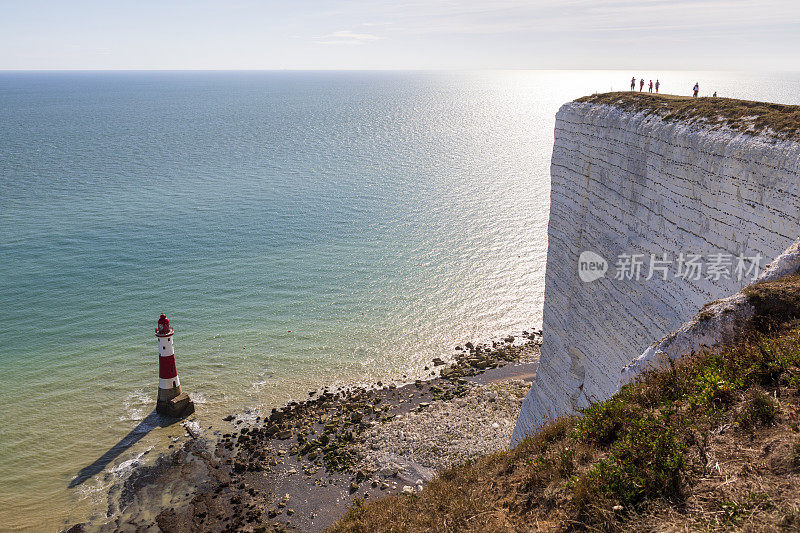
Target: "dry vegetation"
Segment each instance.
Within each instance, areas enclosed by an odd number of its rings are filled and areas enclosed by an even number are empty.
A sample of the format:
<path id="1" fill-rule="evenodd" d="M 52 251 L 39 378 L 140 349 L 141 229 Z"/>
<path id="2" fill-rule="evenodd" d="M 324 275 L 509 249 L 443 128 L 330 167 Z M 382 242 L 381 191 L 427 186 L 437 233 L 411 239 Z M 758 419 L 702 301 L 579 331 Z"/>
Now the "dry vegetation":
<path id="1" fill-rule="evenodd" d="M 744 291 L 748 298 L 749 303 L 755 308 L 754 326 L 759 330 L 764 331 L 772 325 L 776 317 L 780 317 L 781 321 L 785 323 L 800 318 L 800 275 L 793 275 L 778 280 L 758 283 L 745 288 Z"/>
<path id="2" fill-rule="evenodd" d="M 557 420 L 510 452 L 493 454 L 443 472 L 418 495 L 389 497 L 368 503 L 358 502 L 332 530 L 336 532 L 411 531 L 417 532 L 570 530 L 607 531 L 711 531 L 735 529 L 754 531 L 800 530 L 800 324 L 786 302 L 796 300 L 800 277 L 754 286 L 749 297 L 759 306 L 759 319 L 738 345 L 686 358 L 663 371 L 649 373 L 607 401 L 593 405 L 579 416 Z"/>
<path id="3" fill-rule="evenodd" d="M 771 133 L 780 137 L 800 139 L 800 106 L 787 105 L 725 98 L 704 97 L 696 98 L 680 96 L 633 92 L 611 92 L 582 97 L 576 101 L 613 105 L 631 110 L 652 112 L 660 115 L 666 120 L 701 121 L 714 127 L 727 127 L 737 131 L 749 133 Z"/>

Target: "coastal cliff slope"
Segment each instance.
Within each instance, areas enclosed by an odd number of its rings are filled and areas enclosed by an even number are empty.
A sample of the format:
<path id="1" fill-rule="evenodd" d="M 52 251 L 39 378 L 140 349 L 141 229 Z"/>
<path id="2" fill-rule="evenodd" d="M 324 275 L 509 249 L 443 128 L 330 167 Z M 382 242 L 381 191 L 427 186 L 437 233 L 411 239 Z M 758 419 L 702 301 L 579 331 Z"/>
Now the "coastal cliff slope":
<path id="1" fill-rule="evenodd" d="M 749 324 L 749 332 L 738 341 L 680 359 L 667 368 L 647 372 L 606 401 L 594 404 L 578 415 L 556 419 L 509 451 L 489 454 L 471 462 L 442 471 L 414 497 L 392 496 L 356 504 L 330 532 L 417 532 L 444 531 L 485 532 L 556 531 L 797 531 L 800 526 L 800 381 L 800 306 L 800 276 L 795 275 L 751 287 L 761 298 L 774 304 L 760 316 L 771 324 L 763 329 L 757 320 Z"/>
<path id="2" fill-rule="evenodd" d="M 588 407 L 591 402 L 606 400 L 619 389 L 622 370 L 627 367 L 625 381 L 638 373 L 663 350 L 644 351 L 697 314 L 705 304 L 735 294 L 800 236 L 800 107 L 710 98 L 695 99 L 631 93 L 611 93 L 587 97 L 565 104 L 557 114 L 551 170 L 551 197 L 541 359 L 536 379 L 525 400 L 511 440 L 515 443 L 539 429 L 546 421 Z M 588 282 L 579 277 L 579 257 L 588 250 L 608 263 L 605 275 Z M 686 272 L 690 253 L 699 256 L 700 272 Z M 695 345 L 685 334 L 671 351 Z M 664 269 L 651 272 L 651 258 Z M 639 273 L 630 264 L 641 260 Z M 648 356 L 628 367 L 641 354 Z"/>

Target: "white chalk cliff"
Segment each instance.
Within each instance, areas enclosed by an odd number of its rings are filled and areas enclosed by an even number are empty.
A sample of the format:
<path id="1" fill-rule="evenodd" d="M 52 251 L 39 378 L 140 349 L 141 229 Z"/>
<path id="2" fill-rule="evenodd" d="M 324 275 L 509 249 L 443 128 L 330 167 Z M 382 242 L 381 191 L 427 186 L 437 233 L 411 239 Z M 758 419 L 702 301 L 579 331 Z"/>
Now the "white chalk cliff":
<path id="1" fill-rule="evenodd" d="M 800 267 L 800 252 L 793 244 L 800 234 L 800 143 L 768 134 L 743 134 L 707 122 L 666 120 L 654 111 L 632 111 L 613 105 L 571 101 L 557 113 L 551 171 L 551 195 L 541 357 L 536 379 L 525 400 L 511 442 L 533 433 L 549 419 L 584 408 L 592 401 L 605 400 L 645 367 L 719 341 L 748 312 L 744 296 L 735 294 L 752 280 L 752 271 L 740 279 L 736 270 L 739 257 L 763 256 L 759 270 L 767 280 Z M 589 250 L 608 260 L 606 276 L 585 283 L 579 276 L 579 256 Z M 641 278 L 616 279 L 619 255 L 642 254 Z M 679 254 L 702 255 L 701 279 L 679 277 Z M 716 253 L 723 273 L 719 278 L 707 269 Z M 691 320 L 706 303 L 726 297 L 730 298 L 704 310 L 702 320 Z M 651 253 L 667 269 L 655 271 L 649 280 Z M 786 250 L 780 260 L 771 262 Z"/>

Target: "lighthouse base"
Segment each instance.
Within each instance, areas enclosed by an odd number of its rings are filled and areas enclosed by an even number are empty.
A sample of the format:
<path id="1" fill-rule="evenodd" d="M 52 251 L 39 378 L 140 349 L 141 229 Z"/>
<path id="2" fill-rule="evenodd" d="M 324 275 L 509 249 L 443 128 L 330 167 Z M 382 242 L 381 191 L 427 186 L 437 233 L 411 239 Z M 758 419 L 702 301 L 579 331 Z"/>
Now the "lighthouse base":
<path id="1" fill-rule="evenodd" d="M 195 412 L 194 404 L 188 394 L 182 392 L 180 386 L 169 389 L 163 389 L 159 388 L 157 405 L 156 406 L 156 412 L 163 415 L 176 418 L 185 417 Z"/>

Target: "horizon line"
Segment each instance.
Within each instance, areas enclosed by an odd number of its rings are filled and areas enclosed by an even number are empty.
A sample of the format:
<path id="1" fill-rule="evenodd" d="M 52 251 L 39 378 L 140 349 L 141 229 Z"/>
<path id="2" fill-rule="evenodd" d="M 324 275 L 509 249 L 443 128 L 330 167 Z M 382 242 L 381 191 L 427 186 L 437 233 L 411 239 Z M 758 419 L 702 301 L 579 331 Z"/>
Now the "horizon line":
<path id="1" fill-rule="evenodd" d="M 584 68 L 532 68 L 446 67 L 439 68 L 272 68 L 104 68 L 100 69 L 92 68 L 25 68 L 21 69 L 5 68 L 0 68 L 0 73 L 17 72 L 510 72 L 523 71 L 554 72 L 572 71 L 601 72 L 659 71 L 668 72 L 713 72 L 770 73 L 774 72 L 789 73 L 800 73 L 800 70 L 713 69 L 693 68 L 682 69 L 672 68 L 642 67 Z"/>

